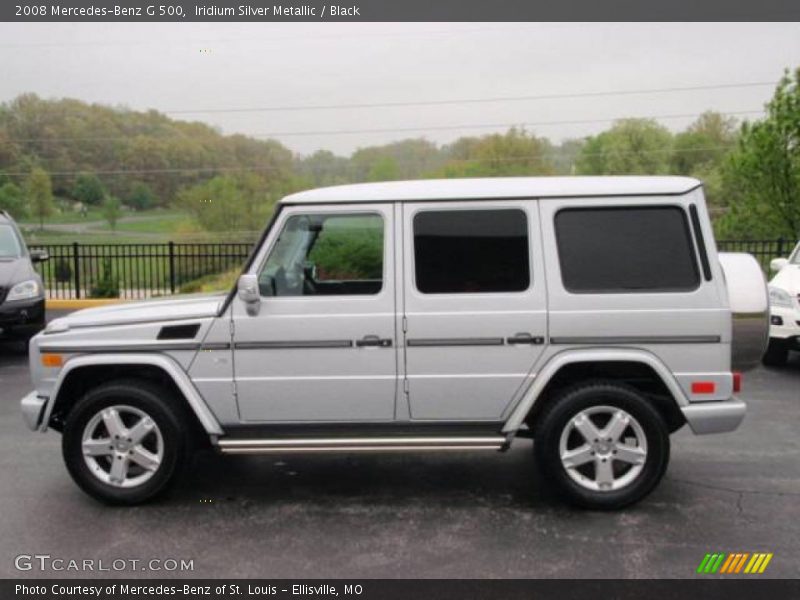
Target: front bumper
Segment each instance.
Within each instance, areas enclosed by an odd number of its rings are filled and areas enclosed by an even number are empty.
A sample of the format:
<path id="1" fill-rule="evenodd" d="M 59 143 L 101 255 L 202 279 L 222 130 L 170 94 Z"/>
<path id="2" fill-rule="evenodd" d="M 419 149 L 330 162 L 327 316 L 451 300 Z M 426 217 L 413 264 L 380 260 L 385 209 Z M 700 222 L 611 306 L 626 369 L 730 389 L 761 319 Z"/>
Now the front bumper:
<path id="1" fill-rule="evenodd" d="M 26 423 L 32 431 L 36 431 L 42 428 L 42 420 L 45 414 L 48 400 L 49 399 L 38 395 L 37 391 L 33 391 L 28 394 L 20 401 L 22 413 Z"/>
<path id="2" fill-rule="evenodd" d="M 771 339 L 776 340 L 783 340 L 790 349 L 796 349 L 800 350 L 800 310 L 793 308 L 778 307 L 772 306 L 770 310 L 771 321 L 769 334 Z"/>
<path id="3" fill-rule="evenodd" d="M 45 327 L 45 301 L 43 297 L 38 299 L 6 302 L 0 304 L 0 336 L 9 337 L 29 338 Z"/>
<path id="4" fill-rule="evenodd" d="M 746 404 L 741 400 L 735 397 L 725 401 L 697 402 L 681 408 L 685 418 L 693 432 L 697 434 L 705 434 L 729 432 L 737 429 L 743 420 L 746 412 Z"/>

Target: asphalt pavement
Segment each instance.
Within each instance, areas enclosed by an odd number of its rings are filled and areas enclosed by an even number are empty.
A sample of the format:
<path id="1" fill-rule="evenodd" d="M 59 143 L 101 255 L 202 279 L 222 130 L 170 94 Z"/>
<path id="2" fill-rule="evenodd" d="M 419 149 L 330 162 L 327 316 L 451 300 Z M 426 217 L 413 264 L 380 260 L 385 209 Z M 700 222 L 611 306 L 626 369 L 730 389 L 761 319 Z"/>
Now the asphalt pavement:
<path id="1" fill-rule="evenodd" d="M 389 578 L 691 577 L 707 552 L 774 552 L 774 557 L 762 577 L 799 577 L 800 568 L 800 355 L 782 369 L 760 369 L 746 375 L 743 398 L 749 403 L 748 416 L 738 432 L 696 438 L 685 428 L 673 436 L 671 465 L 659 488 L 639 505 L 615 513 L 587 512 L 565 507 L 548 494 L 534 468 L 530 441 L 519 440 L 508 453 L 223 457 L 210 452 L 199 454 L 172 493 L 161 501 L 133 508 L 109 508 L 87 497 L 71 481 L 62 463 L 58 433 L 34 434 L 23 423 L 17 401 L 31 389 L 25 354 L 13 346 L 0 347 L 0 577 L 87 577 L 93 572 L 16 569 L 18 555 L 47 555 L 56 560 L 94 561 L 95 569 L 123 559 L 124 569 L 93 573 L 99 576 L 138 577 Z M 193 571 L 144 571 L 130 560 L 193 560 Z"/>

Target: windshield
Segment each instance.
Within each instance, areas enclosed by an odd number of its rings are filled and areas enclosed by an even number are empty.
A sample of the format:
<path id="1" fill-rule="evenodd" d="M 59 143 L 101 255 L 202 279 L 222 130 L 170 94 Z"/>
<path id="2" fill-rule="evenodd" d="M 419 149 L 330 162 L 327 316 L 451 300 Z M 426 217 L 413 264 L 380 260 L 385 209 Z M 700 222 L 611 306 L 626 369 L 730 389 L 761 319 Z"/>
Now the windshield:
<path id="1" fill-rule="evenodd" d="M 4 224 L 0 224 L 0 259 L 7 258 L 17 258 L 21 256 L 21 246 L 16 233 L 11 226 Z"/>
<path id="2" fill-rule="evenodd" d="M 798 243 L 790 257 L 790 263 L 796 265 L 800 265 L 800 243 Z"/>

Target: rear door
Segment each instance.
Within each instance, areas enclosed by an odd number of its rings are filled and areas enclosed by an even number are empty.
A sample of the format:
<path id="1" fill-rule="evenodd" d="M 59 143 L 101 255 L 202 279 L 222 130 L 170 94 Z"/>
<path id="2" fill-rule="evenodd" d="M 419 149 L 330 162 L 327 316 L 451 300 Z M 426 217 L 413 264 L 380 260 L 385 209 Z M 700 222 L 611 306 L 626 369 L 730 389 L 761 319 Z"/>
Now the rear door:
<path id="1" fill-rule="evenodd" d="M 539 237 L 538 202 L 531 200 L 520 200 L 476 202 L 408 203 L 403 205 L 403 284 L 406 381 L 409 415 L 412 420 L 462 421 L 467 420 L 498 421 L 531 376 L 533 366 L 542 353 L 547 339 L 546 286 Z"/>
<path id="2" fill-rule="evenodd" d="M 704 267 L 692 227 L 691 210 L 703 200 L 699 190 L 686 196 L 667 197 L 575 198 L 554 199 L 540 203 L 550 302 L 550 343 L 560 348 L 572 346 L 619 346 L 644 348 L 654 353 L 676 374 L 696 372 L 699 365 L 711 372 L 729 372 L 730 349 L 721 343 L 730 330 L 730 315 L 726 298 L 721 298 L 710 266 Z M 705 243 L 714 257 L 712 232 L 704 232 Z"/>

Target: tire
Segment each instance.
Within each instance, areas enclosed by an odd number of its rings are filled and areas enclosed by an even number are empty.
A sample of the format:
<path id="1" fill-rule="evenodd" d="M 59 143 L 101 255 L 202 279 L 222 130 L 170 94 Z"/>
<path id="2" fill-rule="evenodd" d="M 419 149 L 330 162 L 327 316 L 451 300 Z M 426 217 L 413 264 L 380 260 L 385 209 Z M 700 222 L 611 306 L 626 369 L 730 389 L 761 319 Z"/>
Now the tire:
<path id="1" fill-rule="evenodd" d="M 789 351 L 786 342 L 778 338 L 770 338 L 766 351 L 762 358 L 762 363 L 767 366 L 784 366 L 788 360 Z"/>
<path id="2" fill-rule="evenodd" d="M 62 454 L 70 475 L 82 490 L 96 499 L 108 504 L 123 505 L 139 504 L 154 498 L 168 489 L 179 473 L 186 457 L 189 437 L 183 412 L 171 394 L 158 386 L 142 380 L 129 379 L 108 382 L 89 391 L 80 399 L 70 412 L 64 426 L 62 440 Z M 118 431 L 118 440 L 114 439 L 113 431 Z"/>
<path id="3" fill-rule="evenodd" d="M 558 394 L 540 416 L 535 427 L 534 453 L 538 468 L 560 497 L 570 503 L 587 509 L 604 510 L 619 509 L 639 501 L 652 491 L 661 479 L 668 465 L 670 448 L 668 427 L 658 411 L 638 390 L 613 382 L 590 382 L 571 387 Z"/>

